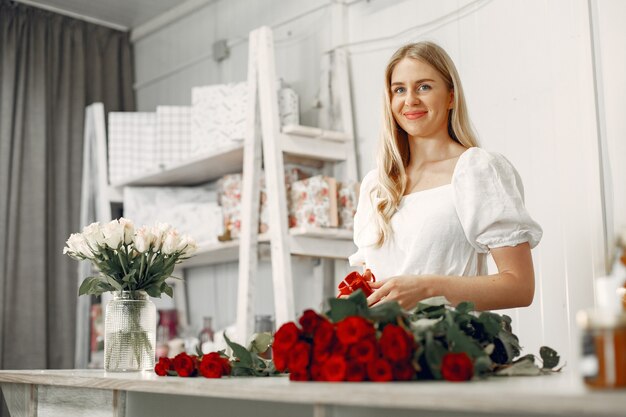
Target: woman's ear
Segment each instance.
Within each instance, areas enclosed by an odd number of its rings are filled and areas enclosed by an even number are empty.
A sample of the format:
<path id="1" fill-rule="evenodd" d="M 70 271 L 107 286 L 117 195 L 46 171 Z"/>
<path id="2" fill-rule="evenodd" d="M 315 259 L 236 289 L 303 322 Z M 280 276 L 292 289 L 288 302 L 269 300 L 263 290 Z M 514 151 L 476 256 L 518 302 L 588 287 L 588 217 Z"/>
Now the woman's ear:
<path id="1" fill-rule="evenodd" d="M 454 107 L 454 89 L 450 90 L 450 94 L 449 109 L 453 109 Z"/>

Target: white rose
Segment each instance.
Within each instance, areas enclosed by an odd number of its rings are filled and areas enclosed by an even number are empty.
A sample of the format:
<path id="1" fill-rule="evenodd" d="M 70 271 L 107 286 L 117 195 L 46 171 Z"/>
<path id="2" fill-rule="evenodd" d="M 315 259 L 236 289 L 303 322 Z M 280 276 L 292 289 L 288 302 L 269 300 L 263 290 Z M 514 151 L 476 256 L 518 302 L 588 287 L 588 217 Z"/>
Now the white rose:
<path id="1" fill-rule="evenodd" d="M 180 237 L 178 233 L 175 229 L 170 229 L 165 236 L 163 241 L 162 252 L 166 254 L 170 255 L 176 252 L 180 241 Z"/>
<path id="2" fill-rule="evenodd" d="M 197 249 L 197 245 L 195 240 L 191 236 L 187 235 L 183 235 L 179 242 L 177 249 L 181 254 L 185 256 L 189 256 L 194 253 Z"/>
<path id="3" fill-rule="evenodd" d="M 101 225 L 97 222 L 96 222 L 87 226 L 83 229 L 82 234 L 90 248 L 95 252 L 99 246 L 104 246 L 104 236 L 101 229 Z"/>
<path id="4" fill-rule="evenodd" d="M 135 248 L 138 252 L 143 253 L 149 250 L 150 246 L 154 243 L 154 236 L 149 228 L 144 226 L 140 228 L 135 232 L 134 242 Z"/>
<path id="5" fill-rule="evenodd" d="M 66 243 L 68 245 L 63 250 L 64 255 L 68 253 L 73 254 L 87 258 L 91 258 L 93 256 L 91 251 L 83 235 L 79 233 L 71 234 Z"/>
<path id="6" fill-rule="evenodd" d="M 104 236 L 104 240 L 106 245 L 112 249 L 116 249 L 119 248 L 124 239 L 124 225 L 119 223 L 117 220 L 113 220 L 102 227 L 102 232 Z"/>
<path id="7" fill-rule="evenodd" d="M 128 245 L 128 244 L 132 243 L 134 236 L 135 231 L 134 226 L 134 224 L 129 220 L 125 218 L 121 217 L 118 222 L 123 226 L 124 234 L 124 243 Z"/>
<path id="8" fill-rule="evenodd" d="M 151 229 L 152 234 L 154 235 L 153 250 L 155 252 L 161 250 L 162 245 L 166 235 L 172 227 L 168 224 L 164 223 L 156 223 Z"/>

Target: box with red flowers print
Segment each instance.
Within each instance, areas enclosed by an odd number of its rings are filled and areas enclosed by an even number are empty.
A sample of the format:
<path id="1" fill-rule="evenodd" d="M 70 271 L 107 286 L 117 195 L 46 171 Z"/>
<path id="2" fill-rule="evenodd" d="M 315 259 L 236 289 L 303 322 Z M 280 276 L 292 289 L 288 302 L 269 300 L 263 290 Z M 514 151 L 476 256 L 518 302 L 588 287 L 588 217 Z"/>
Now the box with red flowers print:
<path id="1" fill-rule="evenodd" d="M 290 195 L 291 205 L 290 203 L 289 224 L 290 227 L 337 227 L 339 223 L 338 216 L 337 193 L 337 182 L 334 178 L 322 175 L 318 175 L 306 179 L 294 182 L 291 188 Z"/>
<path id="2" fill-rule="evenodd" d="M 225 226 L 229 228 L 231 237 L 235 238 L 239 235 L 241 224 L 241 202 L 242 174 L 231 174 L 223 177 L 219 181 L 218 189 L 220 190 L 219 200 L 223 210 L 224 220 Z M 285 166 L 284 172 L 286 193 L 288 197 L 293 182 L 306 178 L 317 173 L 317 169 L 314 168 L 289 164 Z M 269 214 L 267 200 L 267 196 L 264 172 L 260 177 L 260 196 L 259 233 L 266 233 L 269 229 Z M 288 198 L 288 208 L 290 206 Z"/>
<path id="3" fill-rule="evenodd" d="M 358 201 L 360 188 L 360 183 L 356 181 L 345 181 L 338 184 L 338 207 L 339 227 L 344 229 L 353 230 L 354 218 Z"/>

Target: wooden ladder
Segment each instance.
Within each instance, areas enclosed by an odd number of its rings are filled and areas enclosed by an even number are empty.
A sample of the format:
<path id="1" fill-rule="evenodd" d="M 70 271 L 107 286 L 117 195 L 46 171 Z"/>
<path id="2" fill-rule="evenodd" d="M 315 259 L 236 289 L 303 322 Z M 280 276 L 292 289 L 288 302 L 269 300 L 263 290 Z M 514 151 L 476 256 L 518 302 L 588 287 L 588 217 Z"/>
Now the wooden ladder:
<path id="1" fill-rule="evenodd" d="M 332 51 L 335 66 L 343 132 L 319 131 L 318 137 L 281 130 L 273 36 L 270 28 L 262 27 L 251 32 L 249 40 L 247 129 L 244 144 L 243 176 L 238 288 L 237 325 L 237 339 L 244 344 L 253 331 L 254 307 L 254 287 L 258 261 L 258 222 L 261 167 L 261 160 L 264 166 L 269 216 L 269 228 L 276 327 L 295 319 L 293 277 L 290 258 L 292 254 L 303 254 L 322 258 L 325 283 L 323 296 L 330 296 L 334 290 L 334 271 L 332 259 L 337 257 L 333 247 L 338 241 L 330 236 L 308 236 L 299 238 L 289 231 L 284 171 L 284 156 L 289 155 L 331 163 L 341 163 L 335 171 L 343 170 L 342 178 L 353 181 L 358 179 L 350 94 L 347 56 L 344 50 Z M 342 135 L 344 140 L 335 140 Z"/>

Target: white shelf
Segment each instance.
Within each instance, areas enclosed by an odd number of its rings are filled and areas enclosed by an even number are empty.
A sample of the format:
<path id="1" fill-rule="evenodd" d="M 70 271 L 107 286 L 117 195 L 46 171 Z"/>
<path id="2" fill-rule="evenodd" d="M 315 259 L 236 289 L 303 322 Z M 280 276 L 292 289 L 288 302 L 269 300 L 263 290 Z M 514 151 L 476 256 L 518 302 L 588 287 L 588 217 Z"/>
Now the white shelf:
<path id="1" fill-rule="evenodd" d="M 292 254 L 297 255 L 338 259 L 345 259 L 357 250 L 352 240 L 353 231 L 344 229 L 304 228 L 291 228 L 290 233 L 290 246 Z M 180 265 L 186 268 L 211 265 L 221 263 L 238 261 L 239 257 L 239 239 L 229 241 L 214 243 L 206 245 L 200 245 L 195 255 Z M 269 243 L 269 234 L 259 234 L 258 243 Z"/>
<path id="2" fill-rule="evenodd" d="M 217 179 L 226 174 L 241 172 L 243 163 L 243 144 L 238 143 L 230 147 L 221 149 L 216 152 L 207 152 L 201 153 L 188 160 L 175 164 L 164 169 L 160 169 L 131 178 L 120 183 L 112 184 L 113 187 L 148 185 L 193 185 Z"/>
<path id="3" fill-rule="evenodd" d="M 348 143 L 330 139 L 326 139 L 322 137 L 318 138 L 291 133 L 286 133 L 282 132 L 279 139 L 282 151 L 288 154 L 313 159 L 330 162 L 341 162 L 346 160 L 349 154 Z"/>

